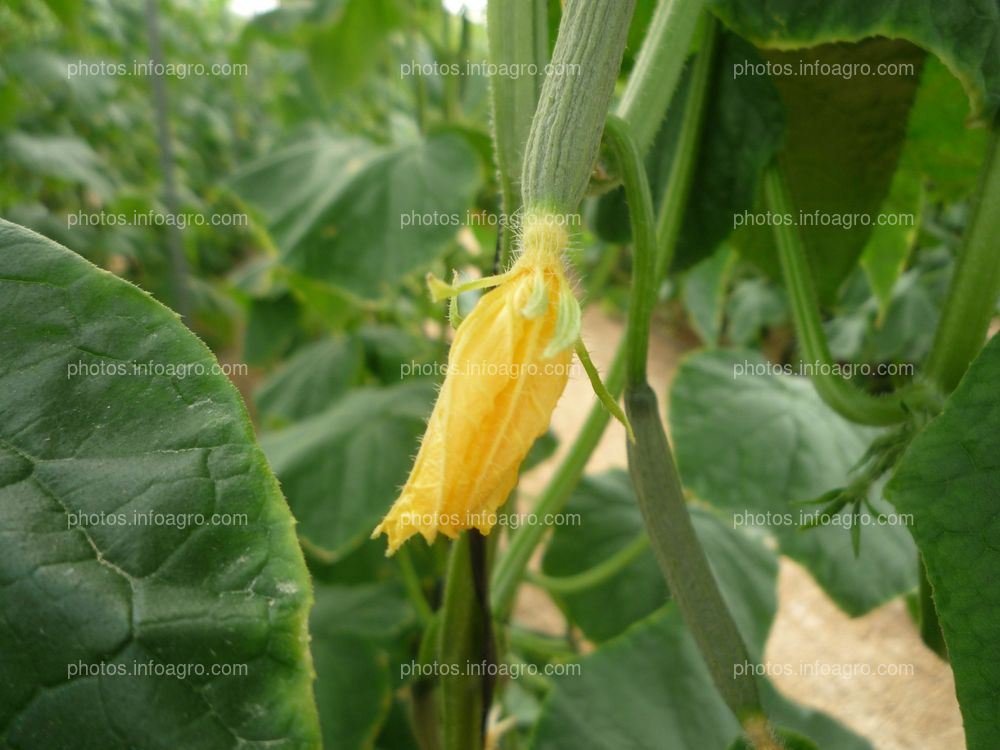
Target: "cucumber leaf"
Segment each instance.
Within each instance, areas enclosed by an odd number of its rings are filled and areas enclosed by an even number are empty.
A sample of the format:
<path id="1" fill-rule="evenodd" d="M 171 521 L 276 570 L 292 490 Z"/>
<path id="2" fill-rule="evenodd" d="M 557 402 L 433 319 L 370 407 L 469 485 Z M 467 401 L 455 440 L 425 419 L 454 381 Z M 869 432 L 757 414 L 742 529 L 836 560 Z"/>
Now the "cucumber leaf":
<path id="1" fill-rule="evenodd" d="M 88 263 L 78 255 L 19 226 L 0 221 L 0 467 L 0 606 L 6 615 L 0 621 L 0 719 L 4 746 L 13 747 L 189 748 L 319 748 L 319 729 L 311 688 L 312 670 L 306 627 L 311 588 L 289 510 L 259 447 L 237 391 L 215 368 L 215 357 L 172 313 L 141 290 Z"/>
<path id="2" fill-rule="evenodd" d="M 994 337 L 974 362 L 942 411 L 910 445 L 888 486 L 887 495 L 900 512 L 913 515 L 912 532 L 924 560 L 953 670 L 969 750 L 988 750 L 1000 746 L 1000 619 L 996 616 L 1000 594 L 1000 522 L 997 517 L 1000 494 L 1000 370 L 1000 338 Z"/>
<path id="3" fill-rule="evenodd" d="M 800 528 L 801 515 L 815 512 L 814 506 L 797 506 L 792 503 L 811 500 L 847 484 L 849 473 L 877 432 L 852 424 L 835 413 L 822 401 L 808 379 L 774 371 L 758 352 L 737 350 L 698 353 L 684 359 L 671 388 L 669 415 L 678 467 L 685 487 L 729 516 L 735 525 L 768 527 L 778 539 L 782 552 L 807 567 L 829 596 L 849 615 L 860 615 L 916 587 L 915 551 L 910 535 L 900 519 L 888 518 L 897 523 L 880 525 L 867 513 L 858 518 L 862 527 L 860 556 L 854 557 L 849 530 L 838 524 L 806 530 Z M 874 506 L 884 512 L 890 508 L 879 499 L 873 499 Z"/>
<path id="4" fill-rule="evenodd" d="M 961 82 L 969 98 L 971 119 L 990 120 L 1000 107 L 1000 56 L 997 51 L 1000 40 L 1000 4 L 995 0 L 964 0 L 960 2 L 942 3 L 931 0 L 913 0 L 903 3 L 892 0 L 710 0 L 711 7 L 727 26 L 760 47 L 788 50 L 812 47 L 829 42 L 853 42 L 876 36 L 892 39 L 905 39 L 936 55 Z"/>

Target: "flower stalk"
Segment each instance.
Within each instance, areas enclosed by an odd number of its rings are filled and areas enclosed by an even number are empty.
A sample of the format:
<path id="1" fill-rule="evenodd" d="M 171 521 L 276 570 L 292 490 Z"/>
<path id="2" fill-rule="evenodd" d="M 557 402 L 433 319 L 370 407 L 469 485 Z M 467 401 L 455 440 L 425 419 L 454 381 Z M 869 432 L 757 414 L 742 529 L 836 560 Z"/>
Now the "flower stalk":
<path id="1" fill-rule="evenodd" d="M 629 124 L 640 152 L 644 154 L 652 143 L 674 94 L 705 3 L 704 0 L 658 0 L 657 4 L 628 82 L 616 109 L 616 114 Z M 685 154 L 678 148 L 678 156 Z"/>
<path id="2" fill-rule="evenodd" d="M 754 727 L 765 721 L 755 678 L 751 673 L 733 678 L 733 665 L 752 661 L 749 653 L 726 604 L 693 527 L 671 451 L 659 413 L 657 399 L 646 378 L 649 332 L 657 285 L 657 249 L 651 195 L 637 145 L 624 120 L 610 116 L 605 131 L 606 142 L 617 159 L 626 192 L 634 244 L 633 279 L 627 334 L 625 409 L 636 433 L 636 440 L 627 444 L 629 470 L 653 552 L 682 616 L 698 646 L 715 685 L 728 707 L 745 727 Z"/>

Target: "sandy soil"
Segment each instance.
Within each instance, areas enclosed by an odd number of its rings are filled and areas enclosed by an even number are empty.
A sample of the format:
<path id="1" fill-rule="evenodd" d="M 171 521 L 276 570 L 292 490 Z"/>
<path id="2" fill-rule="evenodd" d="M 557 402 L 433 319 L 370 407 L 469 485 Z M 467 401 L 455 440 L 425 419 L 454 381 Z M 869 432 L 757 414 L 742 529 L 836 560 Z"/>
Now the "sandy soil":
<path id="1" fill-rule="evenodd" d="M 958 750 L 964 747 L 964 736 L 950 668 L 922 644 L 902 601 L 892 602 L 854 621 L 842 613 L 799 565 L 782 558 L 779 581 L 779 609 L 764 657 L 771 672 L 782 672 L 771 677 L 781 691 L 800 702 L 823 710 L 870 740 L 878 750 Z M 541 490 L 572 436 L 578 431 L 595 399 L 585 377 L 572 378 L 552 420 L 553 428 L 561 438 L 557 461 L 548 461 L 523 478 L 522 487 L 529 497 Z M 695 343 L 681 328 L 664 325 L 672 333 L 654 337 L 650 353 L 650 380 L 662 401 L 679 360 Z M 621 333 L 621 323 L 591 308 L 584 316 L 584 335 L 596 364 L 603 371 L 609 363 Z M 563 632 L 565 625 L 560 612 L 542 591 L 526 584 L 520 592 L 516 616 L 525 624 L 551 632 Z M 624 430 L 613 420 L 588 465 L 588 473 L 626 465 Z M 835 664 L 837 669 L 866 669 L 897 672 L 893 675 L 857 674 L 848 677 L 810 674 L 799 666 L 820 664 L 821 673 Z"/>

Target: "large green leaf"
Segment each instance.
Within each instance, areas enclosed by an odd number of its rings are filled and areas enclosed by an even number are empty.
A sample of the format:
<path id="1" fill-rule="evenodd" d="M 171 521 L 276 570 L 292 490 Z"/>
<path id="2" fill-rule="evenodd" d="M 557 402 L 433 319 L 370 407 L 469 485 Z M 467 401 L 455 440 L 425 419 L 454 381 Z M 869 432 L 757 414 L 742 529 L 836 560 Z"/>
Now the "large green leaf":
<path id="1" fill-rule="evenodd" d="M 613 470 L 604 474 L 585 478 L 569 502 L 567 513 L 578 513 L 581 522 L 556 526 L 543 560 L 543 571 L 550 576 L 567 576 L 580 573 L 607 560 L 646 532 L 627 471 Z M 727 528 L 705 509 L 692 507 L 693 522 L 722 588 L 732 594 L 738 610 L 734 614 L 750 641 L 748 645 L 753 653 L 762 653 L 767 630 L 757 625 L 770 622 L 764 611 L 775 607 L 772 590 L 776 567 L 774 555 L 755 539 Z M 569 617 L 590 639 L 600 641 L 620 634 L 629 626 L 658 609 L 668 599 L 668 591 L 652 551 L 647 547 L 636 559 L 601 584 L 583 591 L 558 595 L 557 599 Z M 747 602 L 763 602 L 764 610 L 746 610 L 741 605 Z M 754 596 L 743 600 L 735 593 L 746 588 L 754 589 Z"/>
<path id="2" fill-rule="evenodd" d="M 384 388 L 356 389 L 320 414 L 265 437 L 262 444 L 299 523 L 299 533 L 330 560 L 341 557 L 367 538 L 396 497 L 406 478 L 434 396 L 434 384 L 426 380 L 418 380 Z"/>
<path id="3" fill-rule="evenodd" d="M 374 298 L 391 289 L 405 275 L 428 266 L 465 221 L 465 213 L 481 178 L 477 156 L 462 136 L 446 131 L 422 141 L 391 148 L 376 147 L 361 139 L 336 137 L 323 132 L 281 151 L 242 172 L 234 182 L 236 189 L 266 212 L 285 263 L 291 270 L 342 288 L 362 297 Z"/>
<path id="4" fill-rule="evenodd" d="M 815 284 L 822 301 L 830 303 L 859 258 L 879 219 L 881 207 L 890 189 L 904 139 L 908 114 L 916 92 L 923 51 L 902 40 L 871 39 L 855 44 L 829 44 L 802 51 L 770 51 L 767 56 L 772 69 L 783 71 L 772 76 L 780 91 L 788 114 L 788 136 L 781 162 L 797 213 L 793 218 L 807 250 Z M 781 277 L 770 226 L 766 225 L 741 233 L 740 246 L 744 253 L 775 276 Z M 867 65 L 874 69 L 883 64 L 909 65 L 914 72 L 906 75 L 805 75 L 798 71 L 801 62 L 838 66 Z"/>
<path id="5" fill-rule="evenodd" d="M 900 525 L 871 525 L 875 518 L 864 514 L 860 557 L 854 558 L 849 531 L 839 525 L 806 530 L 799 529 L 800 514 L 814 511 L 791 504 L 816 498 L 828 491 L 846 485 L 850 468 L 856 463 L 876 433 L 846 421 L 824 404 L 808 379 L 767 371 L 769 363 L 753 351 L 720 351 L 694 354 L 683 361 L 671 390 L 669 415 L 679 469 L 686 488 L 729 515 L 735 524 L 769 526 L 780 541 L 781 551 L 805 565 L 836 603 L 849 614 L 859 615 L 916 586 L 914 546 L 906 529 Z M 874 507 L 885 508 L 879 499 Z"/>
<path id="6" fill-rule="evenodd" d="M 89 264 L 74 253 L 16 225 L 0 222 L 0 465 L 0 526 L 4 550 L 0 563 L 0 717 L 4 746 L 14 748 L 276 748 L 318 748 L 319 730 L 311 694 L 306 625 L 310 586 L 287 506 L 257 444 L 239 395 L 223 375 L 212 372 L 216 359 L 168 310 L 137 288 Z"/>
<path id="7" fill-rule="evenodd" d="M 558 677 L 543 709 L 532 744 L 533 750 L 621 750 L 724 750 L 740 732 L 739 724 L 718 695 L 700 653 L 673 602 L 615 638 L 604 643 L 580 661 L 579 672 Z M 721 586 L 723 594 L 751 651 L 759 653 L 776 610 L 775 585 L 777 568 L 773 554 L 745 531 L 736 531 L 702 512 L 698 530 Z M 799 706 L 782 697 L 762 677 L 760 681 L 765 708 L 774 721 L 810 737 L 823 747 L 840 750 L 870 750 L 869 744 L 820 713 Z M 746 555 L 747 547 L 756 547 L 756 554 Z M 715 529 L 708 535 L 703 533 L 709 525 Z"/>
<path id="8" fill-rule="evenodd" d="M 723 34 L 719 42 L 704 114 L 698 154 L 688 201 L 675 250 L 674 269 L 684 269 L 711 255 L 732 231 L 736 214 L 752 208 L 761 172 L 780 150 L 785 133 L 785 118 L 778 90 L 766 76 L 735 77 L 733 73 L 736 63 L 763 62 L 752 46 L 734 34 Z M 686 99 L 690 75 L 683 78 L 647 160 L 655 200 L 660 200 L 675 153 L 683 103 Z"/>
<path id="9" fill-rule="evenodd" d="M 1000 481 L 1000 338 L 994 338 L 976 359 L 938 417 L 912 442 L 886 491 L 900 512 L 914 515 L 912 531 L 923 556 L 953 669 L 969 750 L 990 750 L 1000 745 L 1000 619 L 996 614 L 1000 595 L 1000 523 L 998 519 Z"/>
<path id="10" fill-rule="evenodd" d="M 878 36 L 894 39 L 905 39 L 937 55 L 961 81 L 969 97 L 972 117 L 989 120 L 1000 106 L 1000 57 L 996 54 L 1000 39 L 1000 6 L 996 0 L 961 0 L 957 2 L 942 3 L 935 0 L 913 0 L 904 3 L 890 0 L 711 0 L 712 8 L 729 27 L 759 46 L 780 49 L 798 49 L 831 42 L 852 41 Z"/>

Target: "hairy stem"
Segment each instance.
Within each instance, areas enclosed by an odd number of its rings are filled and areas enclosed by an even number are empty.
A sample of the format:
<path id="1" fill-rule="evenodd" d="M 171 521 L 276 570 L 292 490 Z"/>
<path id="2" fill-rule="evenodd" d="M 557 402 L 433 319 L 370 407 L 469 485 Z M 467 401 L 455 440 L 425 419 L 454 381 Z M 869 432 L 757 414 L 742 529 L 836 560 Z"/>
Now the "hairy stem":
<path id="1" fill-rule="evenodd" d="M 520 76 L 494 75 L 490 78 L 492 114 L 492 128 L 504 215 L 507 219 L 520 208 L 522 202 L 519 180 L 521 175 L 525 145 L 544 78 L 544 71 L 548 56 L 547 29 L 547 4 L 542 0 L 489 0 L 487 11 L 487 28 L 490 62 L 498 66 L 533 66 L 537 74 Z M 514 232 L 504 231 L 499 268 L 505 268 L 513 250 Z"/>
<path id="2" fill-rule="evenodd" d="M 640 154 L 647 151 L 660 127 L 677 85 L 697 26 L 697 21 L 704 8 L 704 0 L 659 0 L 656 7 L 629 79 L 615 113 L 628 123 L 634 135 Z"/>
<path id="3" fill-rule="evenodd" d="M 656 240 L 658 248 L 655 279 L 659 282 L 667 273 L 675 255 L 675 249 L 694 175 L 707 100 L 711 84 L 717 37 L 717 24 L 712 16 L 706 14 L 704 18 L 705 32 L 694 66 L 682 116 L 682 120 L 677 142 L 656 224 Z"/>
<path id="4" fill-rule="evenodd" d="M 978 198 L 970 225 L 966 231 L 962 249 L 946 299 L 926 371 L 927 376 L 946 394 L 955 388 L 971 362 L 982 347 L 1000 295 L 1000 250 L 996 247 L 1000 233 L 1000 123 L 994 129 L 982 176 Z"/>
<path id="5" fill-rule="evenodd" d="M 602 131 L 612 96 L 626 42 L 635 0 L 567 0 L 552 60 L 552 73 L 545 80 L 531 126 L 525 151 L 521 187 L 526 211 L 541 210 L 557 213 L 574 213 L 584 195 L 599 149 Z"/>
<path id="6" fill-rule="evenodd" d="M 629 206 L 634 245 L 633 278 L 627 335 L 625 407 L 637 439 L 627 444 L 630 475 L 644 520 L 651 546 L 681 614 L 698 645 L 718 691 L 740 721 L 763 715 L 754 675 L 745 675 L 734 679 L 734 665 L 749 663 L 751 658 L 721 593 L 694 529 L 657 406 L 657 400 L 646 379 L 646 372 L 650 319 L 655 302 L 657 257 L 650 191 L 637 146 L 626 124 L 617 117 L 609 117 L 605 137 L 618 162 Z"/>

